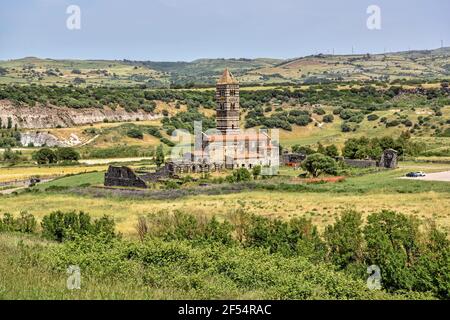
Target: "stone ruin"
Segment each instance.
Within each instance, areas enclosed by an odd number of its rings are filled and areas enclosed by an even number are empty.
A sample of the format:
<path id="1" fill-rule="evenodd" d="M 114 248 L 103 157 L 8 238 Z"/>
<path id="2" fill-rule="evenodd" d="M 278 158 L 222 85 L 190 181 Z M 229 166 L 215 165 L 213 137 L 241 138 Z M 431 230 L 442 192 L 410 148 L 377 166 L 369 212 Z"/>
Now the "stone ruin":
<path id="1" fill-rule="evenodd" d="M 189 173 L 206 173 L 220 171 L 224 169 L 224 165 L 185 161 L 179 162 L 168 162 L 162 167 L 155 172 L 147 172 L 139 174 L 127 166 L 119 167 L 110 166 L 105 176 L 104 183 L 105 186 L 127 187 L 143 188 L 147 188 L 147 182 L 156 182 L 171 178 L 175 179 L 179 178 L 178 174 Z"/>
<path id="2" fill-rule="evenodd" d="M 147 188 L 146 182 L 140 177 L 131 169 L 128 167 L 119 167 L 109 166 L 108 170 L 105 175 L 104 184 L 106 186 L 134 187 L 139 188 Z"/>
<path id="3" fill-rule="evenodd" d="M 282 157 L 281 155 L 282 164 L 288 166 L 298 166 L 305 160 L 307 156 L 304 154 L 299 153 L 295 153 L 283 152 Z"/>
<path id="4" fill-rule="evenodd" d="M 378 167 L 388 168 L 389 169 L 393 169 L 397 168 L 398 160 L 398 153 L 396 150 L 392 149 L 385 149 L 383 153 L 381 159 L 378 164 Z"/>
<path id="5" fill-rule="evenodd" d="M 393 149 L 386 149 L 383 153 L 380 160 L 362 159 L 364 160 L 358 159 L 351 159 L 339 158 L 346 164 L 350 166 L 362 168 L 377 167 L 389 169 L 393 169 L 397 168 L 398 160 L 398 152 Z"/>

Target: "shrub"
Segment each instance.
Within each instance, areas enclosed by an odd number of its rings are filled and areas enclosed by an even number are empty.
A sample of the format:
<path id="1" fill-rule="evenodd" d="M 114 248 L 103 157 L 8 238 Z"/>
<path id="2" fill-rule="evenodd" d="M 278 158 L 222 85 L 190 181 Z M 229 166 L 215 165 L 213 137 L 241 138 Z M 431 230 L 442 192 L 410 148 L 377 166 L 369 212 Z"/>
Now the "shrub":
<path id="1" fill-rule="evenodd" d="M 330 157 L 335 158 L 339 156 L 339 151 L 336 145 L 328 145 L 330 146 L 326 146 L 325 149 L 324 153 L 325 155 Z"/>
<path id="2" fill-rule="evenodd" d="M 318 115 L 325 115 L 326 112 L 325 111 L 323 108 L 318 107 L 314 109 L 313 112 Z"/>
<path id="3" fill-rule="evenodd" d="M 112 237 L 115 236 L 114 228 L 115 224 L 113 220 L 106 216 L 94 221 L 94 223 L 91 222 L 91 217 L 87 214 L 80 211 L 78 214 L 74 211 L 65 213 L 60 211 L 56 211 L 44 217 L 41 223 L 43 236 L 48 239 L 60 242 L 68 240 L 72 240 L 78 235 L 84 236 L 90 234 L 101 234 L 108 237 Z"/>
<path id="4" fill-rule="evenodd" d="M 332 123 L 334 120 L 334 116 L 330 114 L 326 115 L 323 118 L 323 122 L 328 123 Z"/>
<path id="5" fill-rule="evenodd" d="M 371 114 L 367 116 L 367 120 L 370 121 L 375 121 L 379 119 L 379 116 L 375 114 Z"/>
<path id="6" fill-rule="evenodd" d="M 0 231 L 7 232 L 35 233 L 37 224 L 35 217 L 31 214 L 25 212 L 21 212 L 18 218 L 14 218 L 11 214 L 5 213 L 2 220 L 0 218 Z"/>
<path id="7" fill-rule="evenodd" d="M 340 218 L 337 218 L 335 223 L 326 227 L 324 235 L 328 249 L 328 253 L 331 261 L 336 265 L 343 269 L 354 263 L 362 263 L 364 256 L 364 239 L 362 231 L 362 223 L 363 223 L 361 214 L 355 211 L 347 211 L 342 214 Z"/>
<path id="8" fill-rule="evenodd" d="M 77 161 L 80 159 L 80 155 L 74 148 L 68 147 L 66 148 L 58 148 L 55 153 L 58 160 L 59 161 Z"/>
<path id="9" fill-rule="evenodd" d="M 251 179 L 251 173 L 245 168 L 240 168 L 238 169 L 233 171 L 232 175 L 228 176 L 226 178 L 228 182 L 232 183 L 250 181 Z"/>
<path id="10" fill-rule="evenodd" d="M 136 127 L 129 129 L 126 134 L 127 134 L 128 137 L 138 139 L 143 139 L 144 137 L 142 130 Z"/>

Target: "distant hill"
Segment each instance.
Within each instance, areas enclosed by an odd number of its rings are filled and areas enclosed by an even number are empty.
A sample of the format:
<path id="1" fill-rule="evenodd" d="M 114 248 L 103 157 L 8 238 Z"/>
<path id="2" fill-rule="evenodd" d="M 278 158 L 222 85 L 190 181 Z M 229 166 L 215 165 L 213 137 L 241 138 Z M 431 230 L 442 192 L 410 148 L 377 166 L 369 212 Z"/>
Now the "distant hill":
<path id="1" fill-rule="evenodd" d="M 14 60 L 0 61 L 0 83 L 34 83 L 64 85 L 71 84 L 113 85 L 118 86 L 141 85 L 152 87 L 165 87 L 190 84 L 212 85 L 224 68 L 228 67 L 243 84 L 313 83 L 330 81 L 375 80 L 391 81 L 397 79 L 414 79 L 425 80 L 450 78 L 450 47 L 432 50 L 417 50 L 382 54 L 328 55 L 321 54 L 286 60 L 265 58 L 253 59 L 200 59 L 190 62 L 165 62 L 118 60 L 111 61 L 103 60 L 58 60 L 30 57 Z"/>

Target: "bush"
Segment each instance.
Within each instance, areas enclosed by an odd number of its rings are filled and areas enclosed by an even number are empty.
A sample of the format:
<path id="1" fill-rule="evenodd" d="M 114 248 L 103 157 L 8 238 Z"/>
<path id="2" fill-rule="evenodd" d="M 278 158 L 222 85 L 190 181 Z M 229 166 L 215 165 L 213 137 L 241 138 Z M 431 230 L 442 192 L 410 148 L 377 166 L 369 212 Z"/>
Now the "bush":
<path id="1" fill-rule="evenodd" d="M 245 168 L 240 168 L 238 169 L 233 171 L 232 175 L 228 176 L 227 176 L 226 180 L 231 183 L 241 182 L 250 181 L 252 176 L 250 172 Z"/>
<path id="2" fill-rule="evenodd" d="M 324 235 L 328 249 L 329 259 L 336 265 L 343 269 L 352 264 L 358 264 L 363 262 L 364 254 L 364 239 L 362 231 L 362 215 L 355 211 L 347 211 L 342 214 L 340 218 L 337 218 L 335 223 L 326 227 Z"/>
<path id="3" fill-rule="evenodd" d="M 128 137 L 138 139 L 143 139 L 144 137 L 142 130 L 136 127 L 128 130 L 126 134 L 127 134 Z"/>
<path id="4" fill-rule="evenodd" d="M 367 120 L 370 121 L 375 121 L 379 119 L 379 116 L 375 114 L 371 114 L 367 116 Z"/>
<path id="5" fill-rule="evenodd" d="M 58 161 L 77 161 L 80 159 L 80 155 L 75 149 L 70 147 L 65 147 L 67 148 L 58 148 L 55 153 Z"/>
<path id="6" fill-rule="evenodd" d="M 314 109 L 313 112 L 318 115 L 325 115 L 326 112 L 325 111 L 323 108 L 318 107 Z"/>
<path id="7" fill-rule="evenodd" d="M 115 224 L 113 220 L 106 216 L 96 220 L 92 224 L 90 215 L 80 211 L 78 214 L 74 211 L 65 213 L 60 211 L 56 211 L 44 217 L 41 223 L 42 233 L 45 238 L 61 242 L 68 240 L 72 240 L 77 236 L 84 236 L 90 234 L 96 235 L 101 234 L 107 237 L 114 237 L 115 235 L 114 228 Z"/>
<path id="8" fill-rule="evenodd" d="M 328 156 L 332 158 L 335 158 L 339 156 L 339 151 L 336 145 L 328 145 L 330 146 L 326 146 L 325 149 L 324 153 L 327 157 Z"/>
<path id="9" fill-rule="evenodd" d="M 19 217 L 15 218 L 10 214 L 6 213 L 3 215 L 3 219 L 0 219 L 0 232 L 12 232 L 31 233 L 35 233 L 37 224 L 35 217 L 31 214 L 25 212 L 21 212 Z"/>
<path id="10" fill-rule="evenodd" d="M 330 114 L 329 115 L 325 115 L 323 118 L 323 122 L 328 123 L 332 123 L 334 120 L 334 116 Z"/>

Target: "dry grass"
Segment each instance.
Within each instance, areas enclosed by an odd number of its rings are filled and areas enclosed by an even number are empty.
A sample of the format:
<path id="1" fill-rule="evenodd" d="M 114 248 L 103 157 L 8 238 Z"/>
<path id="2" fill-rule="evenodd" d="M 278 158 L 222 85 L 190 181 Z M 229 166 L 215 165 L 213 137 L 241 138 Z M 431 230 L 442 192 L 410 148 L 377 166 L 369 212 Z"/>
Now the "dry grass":
<path id="1" fill-rule="evenodd" d="M 17 180 L 25 180 L 37 176 L 45 177 L 48 176 L 61 176 L 69 174 L 75 174 L 91 172 L 96 171 L 102 171 L 107 169 L 107 165 L 98 165 L 94 166 L 78 166 L 56 167 L 0 167 L 0 182 L 7 182 Z"/>
<path id="2" fill-rule="evenodd" d="M 346 209 L 351 208 L 361 211 L 364 215 L 384 209 L 394 210 L 428 220 L 433 219 L 441 226 L 450 231 L 450 194 L 446 193 L 428 192 L 409 194 L 360 194 L 356 195 L 340 194 L 271 192 L 258 191 L 234 194 L 211 196 L 204 195 L 173 200 L 142 200 L 132 199 L 80 197 L 75 195 L 61 194 L 26 194 L 15 197 L 2 197 L 0 204 L 0 212 L 18 213 L 23 210 L 27 211 L 41 217 L 55 210 L 69 211 L 74 210 L 82 210 L 89 213 L 96 218 L 108 214 L 115 218 L 119 231 L 127 235 L 136 234 L 136 226 L 139 216 L 164 210 L 172 211 L 181 210 L 201 216 L 209 216 L 216 215 L 223 218 L 227 217 L 234 211 L 243 207 L 247 212 L 270 217 L 289 218 L 303 216 L 310 218 L 320 226 L 333 222 L 336 216 Z"/>

